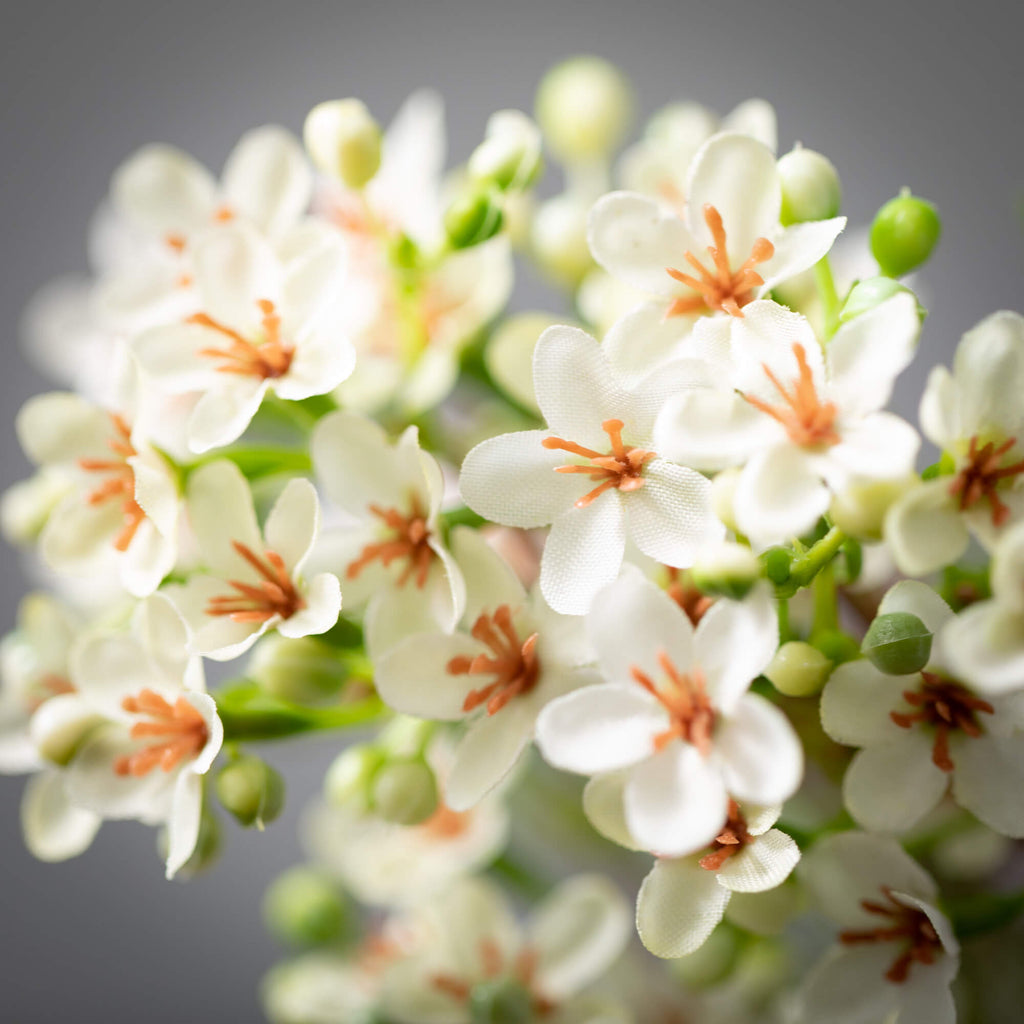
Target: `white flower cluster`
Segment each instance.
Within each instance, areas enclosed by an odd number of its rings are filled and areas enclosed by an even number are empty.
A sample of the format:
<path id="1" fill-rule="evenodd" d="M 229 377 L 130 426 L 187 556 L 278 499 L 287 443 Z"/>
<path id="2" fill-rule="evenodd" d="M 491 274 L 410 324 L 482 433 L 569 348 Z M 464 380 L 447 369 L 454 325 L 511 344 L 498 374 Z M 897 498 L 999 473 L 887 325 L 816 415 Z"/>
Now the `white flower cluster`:
<path id="1" fill-rule="evenodd" d="M 281 128 L 260 128 L 241 139 L 218 181 L 190 157 L 165 145 L 144 148 L 117 171 L 95 228 L 93 276 L 44 290 L 25 320 L 31 355 L 70 389 L 32 398 L 17 416 L 18 436 L 37 474 L 5 493 L 2 524 L 40 583 L 0 651 L 0 771 L 33 773 L 22 805 L 26 842 L 38 857 L 56 861 L 85 851 L 104 818 L 132 818 L 164 829 L 167 876 L 200 870 L 216 851 L 216 805 L 261 828 L 281 811 L 282 779 L 244 744 L 308 732 L 382 726 L 339 754 L 303 830 L 313 865 L 284 877 L 267 898 L 271 927 L 308 950 L 270 972 L 263 992 L 269 1016 L 283 1024 L 667 1021 L 939 1024 L 957 1019 L 950 984 L 959 970 L 959 940 L 1005 923 L 1024 897 L 991 889 L 1007 840 L 1024 835 L 1024 317 L 996 312 L 963 337 L 951 371 L 934 369 L 920 407 L 920 429 L 942 454 L 919 475 L 917 429 L 884 407 L 916 351 L 924 314 L 905 277 L 926 259 L 939 230 L 931 204 L 904 194 L 879 211 L 858 274 L 842 279 L 838 175 L 825 157 L 799 147 L 777 159 L 775 111 L 751 100 L 722 120 L 694 103 L 666 107 L 612 172 L 630 104 L 618 71 L 590 57 L 552 70 L 538 94 L 538 125 L 517 110 L 497 113 L 464 168 L 445 177 L 443 116 L 433 93 L 414 94 L 385 133 L 356 99 L 321 103 L 306 119 L 304 145 Z M 574 313 L 503 315 L 517 250 L 575 299 Z M 562 873 L 542 837 L 585 873 L 559 884 L 522 925 L 494 882 L 502 877 L 531 897 Z M 630 925 L 623 897 L 603 871 L 637 890 L 636 927 L 643 947 L 680 965 L 671 980 L 626 947 Z M 799 913 L 813 901 L 835 924 L 836 949 L 808 971 L 813 917 Z M 565 167 L 565 193 L 540 203 L 533 196 L 544 145 Z M 202 666 L 250 653 L 237 678 L 208 694 Z M 939 894 L 947 878 L 993 909 L 985 921 Z M 342 890 L 369 907 L 364 934 L 354 938 Z M 981 571 L 959 564 L 974 540 L 987 556 Z M 901 838 L 935 870 L 939 883 L 900 845 Z"/>

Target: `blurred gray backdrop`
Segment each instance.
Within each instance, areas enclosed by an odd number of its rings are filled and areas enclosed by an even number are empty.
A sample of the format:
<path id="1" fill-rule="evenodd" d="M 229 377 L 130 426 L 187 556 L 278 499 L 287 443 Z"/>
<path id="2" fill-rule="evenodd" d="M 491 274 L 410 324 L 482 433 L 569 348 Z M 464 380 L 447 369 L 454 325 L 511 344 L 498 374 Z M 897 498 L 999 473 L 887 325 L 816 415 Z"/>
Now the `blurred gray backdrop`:
<path id="1" fill-rule="evenodd" d="M 753 94 L 770 99 L 779 110 L 781 152 L 798 139 L 832 157 L 843 177 L 846 213 L 862 220 L 904 184 L 937 203 L 944 218 L 944 242 L 923 277 L 932 301 L 920 356 L 901 382 L 896 404 L 912 417 L 929 364 L 948 359 L 960 334 L 992 309 L 1021 307 L 1023 151 L 1019 43 L 1024 25 L 1022 7 L 1012 2 L 917 0 L 797 3 L 720 0 L 508 0 L 500 5 L 479 0 L 379 0 L 325 3 L 181 0 L 171 3 L 6 0 L 0 46 L 0 217 L 2 338 L 0 485 L 6 487 L 29 472 L 11 426 L 19 403 L 45 386 L 19 354 L 15 328 L 25 300 L 51 276 L 85 270 L 86 227 L 116 165 L 142 143 L 160 139 L 181 146 L 217 169 L 243 130 L 271 121 L 299 130 L 306 110 L 318 100 L 358 94 L 384 122 L 416 85 L 436 86 L 448 100 L 452 160 L 466 158 L 492 110 L 508 106 L 530 110 L 536 81 L 549 65 L 567 55 L 591 51 L 620 63 L 635 84 L 642 113 L 676 98 L 695 98 L 723 112 Z M 260 1021 L 255 984 L 278 953 L 259 923 L 259 899 L 268 880 L 298 857 L 294 818 L 334 752 L 331 742 L 285 744 L 269 754 L 290 780 L 289 813 L 262 835 L 227 828 L 227 852 L 216 871 L 188 884 L 166 884 L 149 829 L 108 824 L 86 856 L 58 867 L 36 864 L 23 849 L 17 816 L 22 780 L 0 778 L 0 1019 L 8 1024 L 96 1020 L 111 1024 Z M 14 552 L 1 549 L 0 628 L 9 630 L 25 583 Z"/>

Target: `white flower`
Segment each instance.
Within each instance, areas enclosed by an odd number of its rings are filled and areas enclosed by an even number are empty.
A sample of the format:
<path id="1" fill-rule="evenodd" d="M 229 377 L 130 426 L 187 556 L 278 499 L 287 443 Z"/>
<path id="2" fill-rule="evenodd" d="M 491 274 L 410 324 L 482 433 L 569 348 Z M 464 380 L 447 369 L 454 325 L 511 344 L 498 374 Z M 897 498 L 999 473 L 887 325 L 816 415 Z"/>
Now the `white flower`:
<path id="1" fill-rule="evenodd" d="M 306 583 L 301 571 L 319 533 L 319 505 L 315 490 L 308 480 L 298 478 L 290 480 L 269 514 L 262 535 L 257 522 L 249 485 L 239 469 L 231 462 L 219 460 L 201 467 L 188 478 L 187 509 L 207 574 L 192 575 L 186 583 L 168 586 L 164 592 L 176 605 L 192 631 L 192 649 L 215 660 L 226 660 L 244 653 L 262 634 L 275 627 L 282 636 L 294 638 L 325 632 L 336 623 L 341 606 L 340 581 L 331 573 L 320 573 Z"/>
<path id="2" fill-rule="evenodd" d="M 201 392 L 186 425 L 190 450 L 199 453 L 231 443 L 243 433 L 268 391 L 291 401 L 329 392 L 351 373 L 355 357 L 351 342 L 332 316 L 345 271 L 344 253 L 338 245 L 319 244 L 300 252 L 287 262 L 279 260 L 270 247 L 250 226 L 239 224 L 206 234 L 194 245 L 195 274 L 200 310 L 178 323 L 152 328 L 135 339 L 134 350 L 141 366 L 158 389 L 172 393 Z"/>
<path id="3" fill-rule="evenodd" d="M 887 592 L 878 613 L 908 612 L 917 616 L 934 633 L 930 662 L 920 674 L 902 676 L 883 675 L 865 659 L 844 663 L 834 671 L 822 694 L 821 713 L 824 730 L 837 742 L 861 748 L 848 767 L 842 788 L 846 805 L 859 824 L 874 831 L 901 833 L 913 827 L 951 791 L 954 800 L 995 831 L 1014 837 L 1024 837 L 1024 807 L 1019 796 L 1024 785 L 1024 702 L 1020 695 L 994 696 L 950 668 L 963 658 L 954 652 L 965 631 L 941 598 L 921 582 L 903 581 Z"/>
<path id="4" fill-rule="evenodd" d="M 798 1017 L 800 1024 L 853 1024 L 861 1022 L 889 1021 L 893 1024 L 954 1024 L 957 1015 L 949 986 L 959 970 L 959 947 L 949 921 L 935 906 L 939 892 L 932 878 L 891 839 L 856 833 L 845 833 L 820 840 L 802 861 L 801 876 L 825 912 L 840 927 L 839 942 L 814 969 L 801 990 Z"/>
<path id="5" fill-rule="evenodd" d="M 609 337 L 609 356 L 616 365 L 651 367 L 687 334 L 697 316 L 727 314 L 742 319 L 745 305 L 766 295 L 777 284 L 811 267 L 826 254 L 845 223 L 845 218 L 780 226 L 781 185 L 774 155 L 767 146 L 748 136 L 723 132 L 707 142 L 692 161 L 686 190 L 687 204 L 683 217 L 648 196 L 619 191 L 599 199 L 590 216 L 589 243 L 596 260 L 608 271 L 645 294 L 661 296 L 660 300 L 634 311 L 645 326 L 634 345 Z"/>
<path id="6" fill-rule="evenodd" d="M 508 774 L 532 739 L 537 716 L 549 701 L 592 680 L 593 676 L 582 667 L 590 658 L 582 636 L 582 621 L 554 613 L 537 592 L 529 596 L 508 567 L 476 532 L 462 527 L 452 532 L 452 548 L 466 584 L 466 603 L 460 626 L 454 631 L 419 632 L 404 639 L 377 661 L 375 681 L 382 699 L 401 712 L 429 719 L 467 720 L 468 728 L 457 749 L 446 785 L 445 801 L 455 810 L 464 810 L 476 803 Z"/>
<path id="7" fill-rule="evenodd" d="M 919 327 L 914 297 L 902 293 L 844 325 L 829 342 L 824 358 L 808 321 L 770 302 L 753 303 L 731 339 L 732 323 L 702 320 L 694 331 L 695 352 L 714 362 L 739 391 L 720 389 L 689 390 L 669 400 L 655 427 L 655 442 L 666 456 L 707 471 L 744 463 L 735 491 L 734 508 L 738 529 L 761 545 L 784 541 L 810 530 L 829 507 L 833 497 L 854 482 L 901 478 L 911 471 L 920 441 L 914 429 L 893 414 L 879 411 L 890 396 L 894 379 L 911 359 Z"/>
<path id="8" fill-rule="evenodd" d="M 166 825 L 168 836 L 167 877 L 172 877 L 191 856 L 197 840 L 202 809 L 203 775 L 208 771 L 221 747 L 224 732 L 213 699 L 205 693 L 201 664 L 187 653 L 187 632 L 183 622 L 163 595 L 153 595 L 138 607 L 131 632 L 95 635 L 84 639 L 72 652 L 70 673 L 75 692 L 46 702 L 47 723 L 33 719 L 33 733 L 42 738 L 59 727 L 58 703 L 73 702 L 101 719 L 75 751 L 64 776 L 71 802 L 106 819 L 136 818 L 146 823 Z"/>
<path id="9" fill-rule="evenodd" d="M 425 942 L 421 952 L 398 962 L 388 974 L 382 1006 L 387 1016 L 402 1024 L 469 1024 L 472 1018 L 470 1002 L 476 986 L 503 982 L 522 987 L 534 1013 L 556 1024 L 570 1024 L 581 993 L 605 972 L 623 951 L 629 932 L 629 913 L 624 899 L 604 877 L 583 875 L 565 881 L 539 905 L 522 928 L 498 889 L 482 879 L 465 879 L 421 911 L 424 918 L 433 928 L 433 940 Z"/>
<path id="10" fill-rule="evenodd" d="M 462 467 L 461 490 L 466 504 L 486 518 L 508 525 L 528 528 L 553 524 L 543 555 L 540 584 L 545 597 L 555 610 L 568 614 L 586 613 L 597 591 L 619 574 L 628 535 L 644 553 L 670 566 L 689 567 L 705 544 L 722 538 L 725 529 L 712 514 L 709 482 L 697 472 L 662 459 L 653 441 L 653 422 L 670 394 L 707 381 L 704 365 L 680 361 L 631 386 L 619 379 L 596 341 L 579 329 L 560 326 L 544 332 L 534 354 L 534 391 L 549 428 L 502 435 L 483 442 L 469 453 Z"/>
<path id="11" fill-rule="evenodd" d="M 353 521 L 321 535 L 315 562 L 337 568 L 346 581 L 346 607 L 352 611 L 369 603 L 366 618 L 367 648 L 371 658 L 389 642 L 375 636 L 375 619 L 394 617 L 380 607 L 386 603 L 417 604 L 423 615 L 435 617 L 443 629 L 451 629 L 462 614 L 465 596 L 461 576 L 441 537 L 439 515 L 444 495 L 444 481 L 438 461 L 420 448 L 416 427 L 409 427 L 394 444 L 374 421 L 340 410 L 324 418 L 317 426 L 310 441 L 314 469 L 327 494 Z"/>
<path id="12" fill-rule="evenodd" d="M 798 738 L 783 713 L 763 698 L 747 692 L 753 679 L 770 663 L 778 644 L 777 617 L 768 592 L 761 587 L 742 603 L 719 599 L 706 611 L 695 630 L 679 605 L 636 571 L 627 573 L 599 594 L 586 623 L 605 683 L 576 691 L 550 704 L 538 720 L 537 737 L 542 754 L 554 766 L 589 776 L 628 769 L 623 795 L 626 827 L 638 847 L 666 856 L 683 856 L 709 845 L 721 831 L 728 817 L 729 799 L 765 805 L 781 803 L 795 793 L 802 776 L 802 751 Z"/>
<path id="13" fill-rule="evenodd" d="M 1002 528 L 1019 519 L 1024 511 L 1024 426 L 1024 316 L 1004 311 L 992 314 L 963 336 L 955 354 L 952 373 L 944 367 L 933 368 L 919 409 L 922 432 L 953 461 L 953 475 L 941 475 L 908 492 L 891 507 L 886 522 L 886 538 L 903 573 L 920 576 L 956 561 L 965 551 L 972 535 L 991 551 Z"/>
<path id="14" fill-rule="evenodd" d="M 97 560 L 114 552 L 123 586 L 136 596 L 144 596 L 155 590 L 176 561 L 180 502 L 175 474 L 164 457 L 152 447 L 146 435 L 123 414 L 107 411 L 72 393 L 54 392 L 33 397 L 19 412 L 16 425 L 23 449 L 45 472 L 59 469 L 73 485 L 50 515 L 40 537 L 42 558 L 58 573 L 87 573 L 94 570 Z"/>

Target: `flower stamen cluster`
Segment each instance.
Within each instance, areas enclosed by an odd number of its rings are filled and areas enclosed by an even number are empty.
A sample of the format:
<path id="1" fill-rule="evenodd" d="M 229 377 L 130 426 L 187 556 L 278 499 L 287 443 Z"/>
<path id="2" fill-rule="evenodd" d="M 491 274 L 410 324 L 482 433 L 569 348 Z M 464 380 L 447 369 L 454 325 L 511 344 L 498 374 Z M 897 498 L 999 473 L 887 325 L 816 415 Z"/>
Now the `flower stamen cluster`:
<path id="1" fill-rule="evenodd" d="M 979 447 L 977 434 L 969 439 L 968 462 L 956 476 L 950 486 L 949 493 L 957 500 L 960 511 L 965 511 L 986 498 L 990 504 L 993 525 L 997 527 L 1004 525 L 1010 516 L 1010 509 L 998 496 L 997 489 L 1001 481 L 1012 478 L 1024 472 L 1024 459 L 1002 468 L 999 463 L 1002 457 L 1014 447 L 1017 438 L 1010 438 L 997 446 L 993 440 Z"/>
<path id="2" fill-rule="evenodd" d="M 429 544 L 430 530 L 418 496 L 414 494 L 411 499 L 409 515 L 404 515 L 396 508 L 385 508 L 375 503 L 368 506 L 368 510 L 385 524 L 392 533 L 391 539 L 366 545 L 357 559 L 350 563 L 346 570 L 346 578 L 355 579 L 371 562 L 378 561 L 386 568 L 399 559 L 407 559 L 408 563 L 395 584 L 401 588 L 414 577 L 416 588 L 424 589 L 435 554 Z"/>
<path id="3" fill-rule="evenodd" d="M 277 615 L 286 620 L 306 605 L 290 578 L 283 558 L 275 551 L 265 550 L 263 560 L 247 546 L 235 540 L 232 545 L 236 552 L 248 562 L 262 578 L 261 582 L 255 585 L 236 580 L 226 581 L 237 593 L 212 597 L 205 610 L 208 616 L 229 616 L 235 622 L 266 622 Z"/>
<path id="4" fill-rule="evenodd" d="M 535 977 L 539 959 L 533 949 L 527 947 L 520 950 L 513 960 L 508 976 L 520 983 L 529 994 L 534 1013 L 538 1015 L 549 1014 L 557 1004 L 535 991 Z M 490 939 L 483 939 L 478 946 L 485 980 L 494 981 L 506 973 L 505 959 L 497 943 Z M 472 993 L 472 987 L 469 983 L 453 975 L 440 973 L 433 976 L 432 983 L 436 989 L 462 1002 L 468 1002 Z"/>
<path id="5" fill-rule="evenodd" d="M 294 354 L 294 346 L 280 338 L 281 320 L 274 303 L 263 298 L 257 302 L 262 315 L 261 322 L 266 337 L 261 343 L 245 339 L 241 334 L 203 312 L 192 315 L 186 322 L 211 329 L 224 335 L 230 343 L 226 348 L 207 347 L 199 350 L 199 355 L 225 361 L 216 369 L 220 372 L 253 377 L 265 380 L 284 376 L 290 368 Z"/>
<path id="6" fill-rule="evenodd" d="M 82 458 L 78 462 L 79 467 L 88 472 L 109 474 L 108 478 L 87 496 L 88 505 L 100 505 L 112 499 L 121 498 L 123 503 L 124 526 L 112 542 L 116 550 L 123 552 L 129 547 L 141 523 L 145 518 L 145 513 L 135 499 L 135 473 L 127 460 L 139 454 L 130 440 L 131 430 L 124 418 L 118 414 L 111 412 L 110 417 L 114 427 L 114 434 L 107 443 L 116 458 L 109 459 Z"/>
<path id="7" fill-rule="evenodd" d="M 114 763 L 114 772 L 119 775 L 145 776 L 158 766 L 165 772 L 171 772 L 183 759 L 195 757 L 208 741 L 208 728 L 201 714 L 183 695 L 173 705 L 148 687 L 133 697 L 126 697 L 121 704 L 125 711 L 146 716 L 149 720 L 136 722 L 130 732 L 131 738 L 157 737 L 161 739 L 132 754 L 118 757 Z"/>
<path id="8" fill-rule="evenodd" d="M 669 683 L 669 688 L 660 687 L 636 665 L 631 668 L 631 677 L 653 696 L 666 710 L 671 721 L 671 727 L 653 737 L 654 751 L 659 751 L 676 739 L 691 743 L 705 758 L 710 752 L 712 735 L 715 723 L 715 710 L 707 693 L 705 676 L 698 667 L 689 673 L 681 673 L 662 650 L 658 655 L 658 662 Z"/>
<path id="9" fill-rule="evenodd" d="M 703 870 L 718 871 L 728 859 L 754 841 L 755 837 L 749 833 L 747 822 L 736 801 L 730 798 L 727 821 L 718 836 L 714 839 L 712 851 L 699 860 L 699 865 Z"/>

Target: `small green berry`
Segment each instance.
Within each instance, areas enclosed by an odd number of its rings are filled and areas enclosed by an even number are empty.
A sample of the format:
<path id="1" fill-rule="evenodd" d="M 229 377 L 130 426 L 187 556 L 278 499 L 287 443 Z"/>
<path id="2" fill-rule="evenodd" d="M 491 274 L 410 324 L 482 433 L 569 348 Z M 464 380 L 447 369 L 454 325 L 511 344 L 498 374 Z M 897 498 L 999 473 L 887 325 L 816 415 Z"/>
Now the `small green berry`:
<path id="1" fill-rule="evenodd" d="M 913 196 L 908 191 L 886 203 L 877 213 L 870 231 L 870 245 L 872 253 L 883 273 L 892 278 L 901 277 L 923 264 L 929 257 L 941 235 L 941 221 L 934 205 L 923 199 Z"/>
<path id="2" fill-rule="evenodd" d="M 918 617 L 908 612 L 893 612 L 877 616 L 869 628 L 860 649 L 878 670 L 884 673 L 895 675 L 906 675 L 918 672 L 925 667 L 930 656 L 932 643 L 932 633 Z"/>

